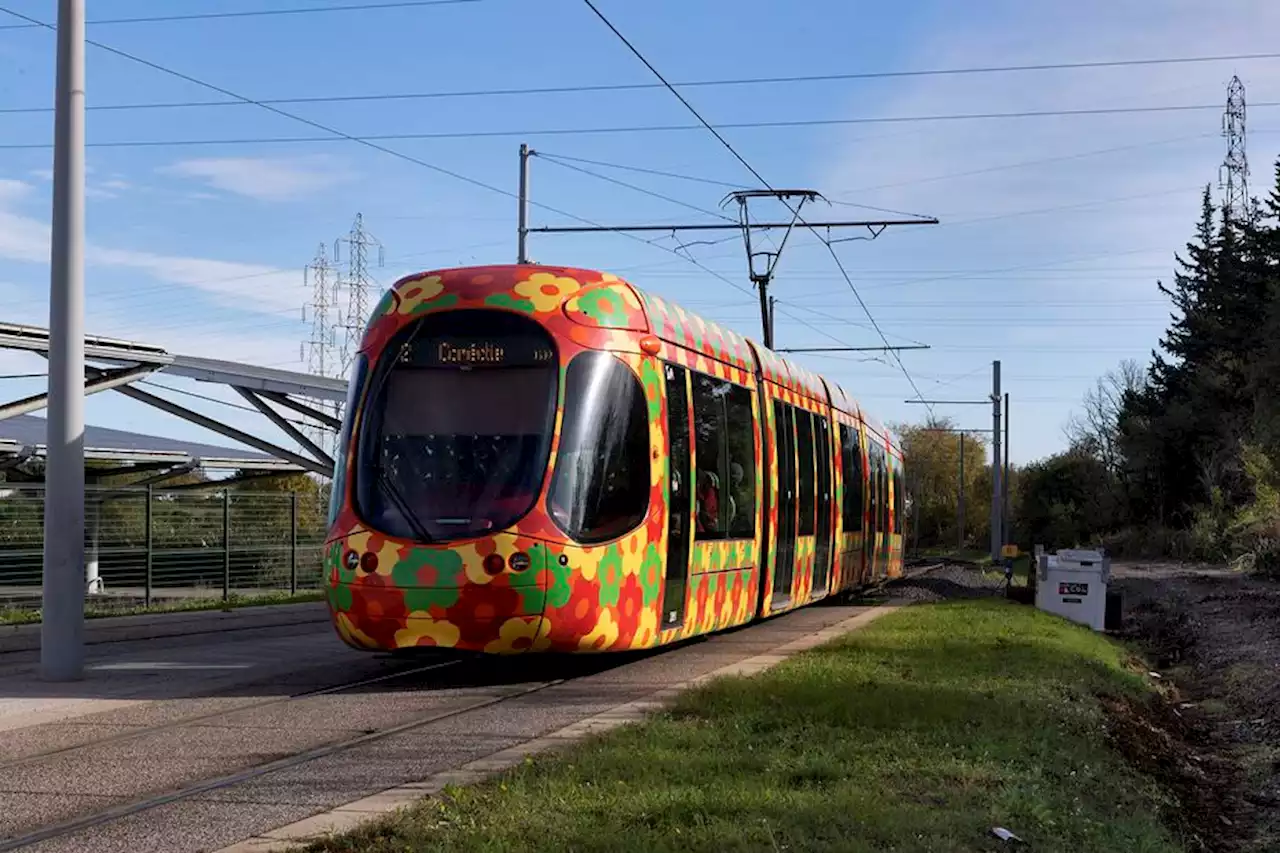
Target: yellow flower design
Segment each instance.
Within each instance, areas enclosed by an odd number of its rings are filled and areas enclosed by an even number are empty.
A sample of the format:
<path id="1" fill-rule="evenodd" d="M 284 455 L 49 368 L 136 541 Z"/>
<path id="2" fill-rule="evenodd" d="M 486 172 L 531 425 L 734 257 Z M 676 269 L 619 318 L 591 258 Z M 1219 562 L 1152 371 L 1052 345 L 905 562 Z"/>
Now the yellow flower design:
<path id="1" fill-rule="evenodd" d="M 337 625 L 340 636 L 344 639 L 359 647 L 374 649 L 379 645 L 371 638 L 352 623 L 347 614 L 339 612 L 337 616 Z"/>
<path id="2" fill-rule="evenodd" d="M 514 289 L 517 294 L 529 300 L 533 305 L 535 311 L 541 313 L 553 311 L 569 296 L 581 289 L 580 282 L 568 277 L 558 277 L 551 273 L 539 272 L 531 275 L 528 279 L 517 284 Z"/>
<path id="3" fill-rule="evenodd" d="M 600 613 L 598 620 L 594 629 L 579 641 L 579 649 L 601 651 L 609 648 L 618 640 L 619 628 L 613 618 L 612 611 L 604 608 Z"/>
<path id="4" fill-rule="evenodd" d="M 551 627 L 549 621 L 541 616 L 528 619 L 521 617 L 514 617 L 506 620 L 501 627 L 497 638 L 486 645 L 485 651 L 489 653 L 507 654 L 520 652 L 526 650 L 541 651 L 550 646 L 549 636 Z"/>
<path id="5" fill-rule="evenodd" d="M 430 646 L 453 647 L 457 645 L 460 637 L 459 628 L 446 620 L 436 620 L 424 611 L 414 611 L 406 618 L 406 627 L 397 631 L 395 638 L 397 647 L 404 648 L 423 645 Z"/>
<path id="6" fill-rule="evenodd" d="M 404 282 L 398 289 L 400 301 L 397 311 L 401 314 L 410 314 L 418 306 L 439 296 L 445 290 L 441 276 L 428 276 Z"/>
<path id="7" fill-rule="evenodd" d="M 656 610 L 651 607 L 641 611 L 636 632 L 631 644 L 632 649 L 649 648 L 656 640 L 658 635 L 657 628 L 657 617 Z"/>

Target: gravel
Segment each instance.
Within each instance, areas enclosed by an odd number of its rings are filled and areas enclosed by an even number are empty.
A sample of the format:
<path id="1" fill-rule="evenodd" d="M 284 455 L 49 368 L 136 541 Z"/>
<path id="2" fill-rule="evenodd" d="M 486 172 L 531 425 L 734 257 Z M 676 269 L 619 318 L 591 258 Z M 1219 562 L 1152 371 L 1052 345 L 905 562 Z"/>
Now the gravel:
<path id="1" fill-rule="evenodd" d="M 984 576 L 982 570 L 970 564 L 950 562 L 917 574 L 892 581 L 885 585 L 884 590 L 892 599 L 907 602 L 923 602 L 1003 596 L 1005 583 L 1003 577 Z"/>

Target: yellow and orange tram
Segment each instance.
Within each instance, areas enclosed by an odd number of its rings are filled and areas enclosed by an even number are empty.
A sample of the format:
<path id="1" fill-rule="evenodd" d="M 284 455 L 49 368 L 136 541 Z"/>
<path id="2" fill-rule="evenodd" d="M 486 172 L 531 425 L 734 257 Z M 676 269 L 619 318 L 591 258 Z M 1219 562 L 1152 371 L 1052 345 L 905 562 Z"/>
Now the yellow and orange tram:
<path id="1" fill-rule="evenodd" d="M 432 646 L 487 653 L 620 651 L 654 647 L 768 617 L 902 572 L 903 460 L 891 437 L 839 386 L 734 333 L 607 273 L 563 267 L 512 265 L 450 269 L 406 276 L 387 292 L 374 310 L 353 368 L 332 491 L 325 559 L 327 598 L 337 632 L 350 646 L 377 651 Z"/>

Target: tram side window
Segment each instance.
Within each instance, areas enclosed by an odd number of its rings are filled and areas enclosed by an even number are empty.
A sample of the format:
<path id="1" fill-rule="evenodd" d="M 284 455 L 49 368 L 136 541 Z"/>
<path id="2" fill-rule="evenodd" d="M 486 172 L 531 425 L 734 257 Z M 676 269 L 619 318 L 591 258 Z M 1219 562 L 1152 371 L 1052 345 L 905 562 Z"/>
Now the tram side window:
<path id="1" fill-rule="evenodd" d="M 754 538 L 756 523 L 756 488 L 755 455 L 756 428 L 752 413 L 751 393 L 747 388 L 731 384 L 725 399 L 727 418 L 726 438 L 729 482 L 733 511 L 728 517 L 728 535 L 732 538 Z"/>
<path id="2" fill-rule="evenodd" d="M 799 520 L 797 536 L 815 536 L 815 473 L 812 413 L 796 409 L 797 454 L 799 498 Z"/>
<path id="3" fill-rule="evenodd" d="M 876 534 L 883 531 L 880 510 L 882 501 L 880 459 L 877 453 L 877 446 L 869 441 L 868 456 L 868 480 L 870 488 L 869 515 L 871 531 Z"/>
<path id="4" fill-rule="evenodd" d="M 722 447 L 726 430 L 726 416 L 723 400 L 729 389 L 729 383 L 693 371 L 693 400 L 695 444 L 696 539 L 724 539 L 727 531 L 727 504 L 733 500 L 730 491 L 726 488 L 722 462 Z"/>
<path id="5" fill-rule="evenodd" d="M 547 504 L 554 519 L 570 537 L 581 543 L 599 543 L 624 535 L 641 522 L 647 514 L 650 488 L 648 411 L 644 390 L 634 372 L 616 357 L 602 352 L 586 352 L 575 357 L 566 371 L 565 406 L 559 452 Z"/>
<path id="6" fill-rule="evenodd" d="M 863 489 L 862 461 L 857 430 L 846 424 L 841 424 L 841 452 L 844 484 L 843 497 L 843 525 L 845 532 L 858 532 L 862 530 Z"/>

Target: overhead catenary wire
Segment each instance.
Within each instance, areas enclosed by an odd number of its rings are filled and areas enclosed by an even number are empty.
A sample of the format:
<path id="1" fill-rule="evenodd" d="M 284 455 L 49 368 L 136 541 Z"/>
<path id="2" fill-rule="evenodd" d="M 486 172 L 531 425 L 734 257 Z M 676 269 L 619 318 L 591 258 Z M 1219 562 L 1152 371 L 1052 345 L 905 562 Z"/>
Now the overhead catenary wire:
<path id="1" fill-rule="evenodd" d="M 517 198 L 517 194 L 376 143 L 297 115 L 167 67 L 103 43 L 85 38 L 87 44 L 133 62 L 248 104 L 257 106 L 282 117 L 305 124 L 342 139 L 354 142 L 474 186 L 512 198 Z M 640 237 L 622 232 L 615 232 L 636 241 L 662 249 L 696 265 L 705 272 L 710 272 L 706 267 L 680 251 Z M 530 205 L 597 227 L 603 227 L 590 220 L 541 202 L 531 200 Z M 27 22 L 52 30 L 57 29 L 47 23 L 0 5 L 0 11 Z M 825 336 L 842 343 L 839 339 L 792 315 L 793 319 Z M 750 292 L 723 276 L 712 273 L 713 276 L 750 295 Z"/>
<path id="2" fill-rule="evenodd" d="M 684 97 L 614 25 L 595 5 L 591 0 L 582 0 L 592 11 L 686 108 L 761 184 L 772 192 L 776 192 L 773 187 Z M 792 211 L 796 219 L 804 225 L 819 239 L 823 241 L 849 287 L 886 347 L 892 346 L 866 305 L 840 259 L 830 240 L 824 239 L 817 229 L 807 223 L 797 209 Z M 925 398 L 896 351 L 888 349 L 918 397 L 925 403 Z M 785 199 L 779 199 L 790 210 L 790 206 Z M 932 414 L 932 406 L 925 405 Z"/>
<path id="3" fill-rule="evenodd" d="M 380 142 L 499 138 L 534 138 L 542 136 L 573 136 L 703 131 L 706 127 L 695 124 L 684 124 L 444 131 L 364 134 L 357 135 L 331 130 L 316 122 L 279 110 L 268 102 L 245 98 L 242 103 L 270 109 L 279 115 L 302 122 L 331 134 L 326 136 L 298 136 L 167 139 L 141 139 L 86 142 L 88 148 L 125 148 L 319 144 L 347 140 L 376 147 Z M 1071 108 L 996 112 L 835 118 L 720 122 L 717 126 L 723 129 L 782 129 L 869 124 L 881 124 L 1117 115 L 1134 115 L 1167 112 L 1221 111 L 1221 104 L 1177 104 L 1128 107 Z M 0 143 L 0 150 L 41 150 L 51 148 L 53 143 Z M 1250 109 L 1280 108 L 1280 101 L 1250 102 Z M 105 48 L 124 57 L 134 58 L 122 51 Z M 171 72 L 191 82 L 197 81 L 177 72 Z M 404 159 L 410 155 L 396 154 Z"/>
<path id="4" fill-rule="evenodd" d="M 683 81 L 673 84 L 684 88 L 771 85 L 938 76 L 952 76 L 1092 69 L 1178 64 L 1250 61 L 1280 59 L 1280 53 L 1249 53 L 1200 56 L 959 67 L 955 68 L 856 72 L 779 76 L 766 76 Z M 493 97 L 515 97 L 552 94 L 603 93 L 665 89 L 662 83 L 614 83 L 395 93 L 371 93 L 351 95 L 309 96 L 264 99 L 263 103 L 277 105 Z M 157 16 L 142 18 L 89 21 L 89 25 L 144 23 L 203 19 L 369 10 L 373 9 L 439 5 L 446 3 L 479 2 L 474 0 L 401 0 L 403 1 L 313 8 Z M 241 101 L 190 101 L 88 105 L 88 110 L 137 110 L 237 106 Z M 0 25 L 0 30 L 37 28 L 40 24 L 28 23 Z M 48 107 L 8 108 L 0 112 L 48 112 Z"/>
<path id="5" fill-rule="evenodd" d="M 384 2 L 372 2 L 342 5 L 302 7 L 278 9 L 261 9 L 209 12 L 99 19 L 85 21 L 86 26 L 117 25 L 183 22 L 201 20 L 251 18 L 274 16 L 291 16 L 328 13 L 357 12 L 456 5 L 480 2 L 482 0 L 384 0 Z M 0 25 L 0 31 L 38 28 L 38 23 Z"/>

